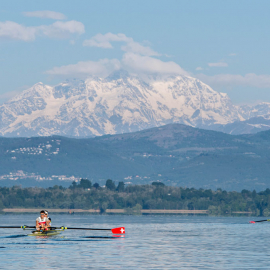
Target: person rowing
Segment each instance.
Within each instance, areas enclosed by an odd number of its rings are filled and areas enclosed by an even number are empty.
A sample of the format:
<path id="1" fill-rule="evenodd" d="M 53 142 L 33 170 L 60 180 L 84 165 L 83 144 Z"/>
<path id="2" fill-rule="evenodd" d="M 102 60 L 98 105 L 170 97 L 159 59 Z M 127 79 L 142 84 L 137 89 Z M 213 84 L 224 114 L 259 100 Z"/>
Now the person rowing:
<path id="1" fill-rule="evenodd" d="M 45 211 L 43 210 L 40 211 L 40 215 L 36 220 L 36 230 L 38 231 L 43 230 L 47 230 L 48 225 L 47 227 L 48 220 L 45 215 Z"/>
<path id="2" fill-rule="evenodd" d="M 46 224 L 48 229 L 50 229 L 51 225 L 51 219 L 52 218 L 48 217 L 48 211 L 47 210 L 43 211 L 45 212 L 45 216 L 47 219 L 47 220 Z"/>

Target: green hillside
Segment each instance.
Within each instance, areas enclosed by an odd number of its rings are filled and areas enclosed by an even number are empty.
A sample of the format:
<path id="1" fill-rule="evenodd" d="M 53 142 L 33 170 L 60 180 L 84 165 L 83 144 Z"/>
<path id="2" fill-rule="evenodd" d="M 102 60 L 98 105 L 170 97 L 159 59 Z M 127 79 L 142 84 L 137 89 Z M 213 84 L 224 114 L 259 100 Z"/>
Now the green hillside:
<path id="1" fill-rule="evenodd" d="M 177 124 L 172 124 L 161 127 L 145 130 L 138 132 L 118 135 L 114 135 L 85 139 L 77 139 L 54 136 L 50 137 L 22 138 L 0 138 L 0 185 L 5 185 L 11 181 L 6 176 L 22 170 L 27 177 L 32 173 L 43 177 L 58 176 L 72 176 L 80 178 L 88 178 L 103 185 L 108 178 L 118 181 L 129 182 L 133 184 L 146 184 L 159 180 L 169 185 L 173 185 L 200 188 L 220 188 L 230 190 L 254 189 L 263 190 L 270 186 L 269 175 L 270 171 L 269 166 L 270 156 L 269 152 L 270 142 L 270 130 L 252 135 L 233 136 L 219 132 L 197 129 L 188 126 Z M 58 179 L 54 177 L 51 181 L 38 181 L 36 185 L 53 185 Z M 26 183 L 21 175 L 14 183 Z M 29 181 L 33 186 L 33 177 Z M 66 185 L 70 183 L 61 182 Z"/>

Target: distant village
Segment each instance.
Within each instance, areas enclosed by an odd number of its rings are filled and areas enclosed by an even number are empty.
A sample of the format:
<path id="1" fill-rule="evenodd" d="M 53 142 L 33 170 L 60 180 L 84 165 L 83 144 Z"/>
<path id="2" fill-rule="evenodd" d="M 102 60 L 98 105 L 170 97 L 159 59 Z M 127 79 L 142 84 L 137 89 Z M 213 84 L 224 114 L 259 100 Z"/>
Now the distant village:
<path id="1" fill-rule="evenodd" d="M 12 180 L 14 181 L 19 180 L 30 179 L 38 181 L 55 180 L 64 181 L 79 182 L 82 177 L 69 176 L 63 175 L 54 175 L 43 177 L 40 175 L 33 173 L 29 173 L 25 172 L 22 170 L 18 170 L 15 172 L 10 172 L 9 174 L 1 175 L 0 176 L 0 181 L 3 180 Z M 127 181 L 123 182 L 127 185 L 133 184 L 132 183 L 132 179 L 140 180 L 145 179 L 150 179 L 150 177 L 145 177 L 147 176 L 142 177 L 138 175 L 134 176 L 135 177 L 129 176 L 128 176 L 123 179 Z M 161 176 L 161 174 L 158 175 Z"/>
<path id="2" fill-rule="evenodd" d="M 43 177 L 34 173 L 27 173 L 21 170 L 16 171 L 18 172 L 10 172 L 9 174 L 3 175 L 0 176 L 0 180 L 15 180 L 13 181 L 24 179 L 32 179 L 37 181 L 50 180 L 70 181 L 74 181 L 77 182 L 81 179 L 80 177 L 61 175 L 52 175 L 47 177 Z"/>
<path id="3" fill-rule="evenodd" d="M 46 156 L 51 155 L 57 155 L 59 152 L 60 151 L 58 147 L 54 150 L 52 150 L 53 147 L 48 140 L 47 143 L 47 144 L 42 143 L 40 144 L 36 147 L 24 147 L 11 150 L 7 150 L 6 153 L 14 154 L 18 154 L 18 153 L 22 154 L 35 155 L 40 155 L 45 154 Z M 59 146 L 61 142 L 61 140 L 51 140 L 51 143 L 56 143 L 57 146 Z M 17 159 L 15 155 L 10 158 L 15 160 Z M 49 157 L 48 160 L 50 160 Z"/>

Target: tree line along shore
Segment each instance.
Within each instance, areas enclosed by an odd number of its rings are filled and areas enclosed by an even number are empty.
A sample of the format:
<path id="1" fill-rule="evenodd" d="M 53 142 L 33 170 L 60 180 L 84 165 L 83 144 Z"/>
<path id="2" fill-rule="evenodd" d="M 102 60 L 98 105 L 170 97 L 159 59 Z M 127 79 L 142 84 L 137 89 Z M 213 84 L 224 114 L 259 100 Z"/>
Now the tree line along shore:
<path id="1" fill-rule="evenodd" d="M 154 182 L 150 185 L 131 185 L 125 186 L 123 182 L 119 182 L 117 186 L 112 180 L 107 179 L 105 187 L 100 187 L 98 183 L 92 184 L 90 180 L 86 179 L 81 179 L 79 183 L 73 182 L 69 188 L 65 188 L 57 185 L 47 188 L 39 188 L 35 187 L 23 188 L 19 186 L 7 187 L 0 187 L 0 211 L 5 212 L 31 212 L 40 209 L 51 209 L 55 212 L 108 213 L 144 214 L 159 213 L 186 213 L 218 215 L 228 215 L 240 213 L 247 213 L 258 216 L 268 216 L 270 213 L 270 188 L 260 192 L 246 190 L 244 189 L 240 192 L 232 191 L 228 192 L 224 190 L 218 189 L 216 191 L 209 189 L 200 189 L 166 186 L 160 182 Z"/>

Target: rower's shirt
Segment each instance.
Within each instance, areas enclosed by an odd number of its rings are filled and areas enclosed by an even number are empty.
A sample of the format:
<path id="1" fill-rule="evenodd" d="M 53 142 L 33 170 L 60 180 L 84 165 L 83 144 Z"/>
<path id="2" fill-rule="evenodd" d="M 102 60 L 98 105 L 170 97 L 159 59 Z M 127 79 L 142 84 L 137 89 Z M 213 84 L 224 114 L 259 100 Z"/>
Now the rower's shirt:
<path id="1" fill-rule="evenodd" d="M 35 220 L 38 221 L 39 225 L 43 224 L 47 224 L 46 223 L 48 219 L 45 217 L 43 218 L 39 217 Z"/>

